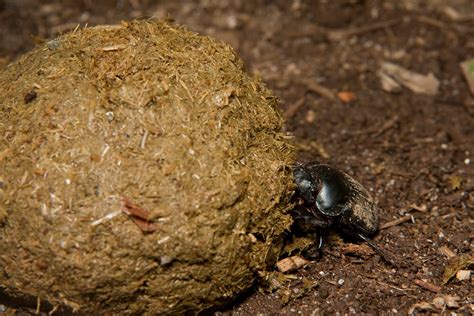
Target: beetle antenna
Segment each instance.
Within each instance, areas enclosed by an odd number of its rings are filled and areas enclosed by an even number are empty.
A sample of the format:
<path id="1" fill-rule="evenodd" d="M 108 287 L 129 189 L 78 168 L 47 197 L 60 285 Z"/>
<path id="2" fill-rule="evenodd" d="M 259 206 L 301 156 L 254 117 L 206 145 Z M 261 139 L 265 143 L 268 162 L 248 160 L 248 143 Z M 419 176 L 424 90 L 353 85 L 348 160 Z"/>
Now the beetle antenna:
<path id="1" fill-rule="evenodd" d="M 357 236 L 369 244 L 386 262 L 395 267 L 398 267 L 398 265 L 389 257 L 387 253 L 380 248 L 376 243 L 369 238 L 359 233 L 357 233 Z"/>

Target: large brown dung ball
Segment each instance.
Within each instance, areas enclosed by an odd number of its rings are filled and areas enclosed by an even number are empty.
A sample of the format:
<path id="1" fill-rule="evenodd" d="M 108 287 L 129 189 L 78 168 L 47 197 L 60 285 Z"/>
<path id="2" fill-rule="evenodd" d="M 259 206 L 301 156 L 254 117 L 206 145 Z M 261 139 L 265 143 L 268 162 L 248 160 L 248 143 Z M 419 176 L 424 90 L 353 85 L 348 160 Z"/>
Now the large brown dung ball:
<path id="1" fill-rule="evenodd" d="M 38 47 L 4 69 L 0 77 L 0 288 L 3 293 L 16 300 L 41 302 L 41 306 L 63 308 L 85 314 L 138 313 L 172 314 L 187 311 L 198 311 L 227 302 L 252 285 L 258 272 L 274 264 L 280 252 L 282 235 L 291 223 L 288 211 L 294 186 L 289 165 L 293 164 L 293 150 L 286 135 L 281 131 L 282 121 L 277 110 L 276 100 L 260 81 L 246 74 L 241 61 L 230 47 L 222 43 L 169 24 L 149 21 L 137 21 L 120 25 L 88 28 L 67 34 Z"/>

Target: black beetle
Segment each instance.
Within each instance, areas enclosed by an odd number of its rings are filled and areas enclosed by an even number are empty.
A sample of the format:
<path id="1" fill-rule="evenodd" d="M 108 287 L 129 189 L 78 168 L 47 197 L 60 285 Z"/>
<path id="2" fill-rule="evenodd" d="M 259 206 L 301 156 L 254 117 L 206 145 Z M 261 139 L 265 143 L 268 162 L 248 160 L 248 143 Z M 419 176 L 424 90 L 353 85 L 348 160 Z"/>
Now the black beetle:
<path id="1" fill-rule="evenodd" d="M 294 223 L 298 230 L 305 232 L 314 232 L 318 230 L 323 230 L 334 225 L 347 234 L 363 239 L 387 261 L 393 263 L 386 255 L 368 236 L 372 235 L 378 230 L 378 217 L 376 204 L 366 189 L 352 177 L 342 171 L 324 164 L 315 163 L 297 164 L 293 170 L 297 191 L 304 201 L 303 207 L 296 207 L 292 212 Z M 322 244 L 322 238 L 320 233 L 319 248 Z"/>

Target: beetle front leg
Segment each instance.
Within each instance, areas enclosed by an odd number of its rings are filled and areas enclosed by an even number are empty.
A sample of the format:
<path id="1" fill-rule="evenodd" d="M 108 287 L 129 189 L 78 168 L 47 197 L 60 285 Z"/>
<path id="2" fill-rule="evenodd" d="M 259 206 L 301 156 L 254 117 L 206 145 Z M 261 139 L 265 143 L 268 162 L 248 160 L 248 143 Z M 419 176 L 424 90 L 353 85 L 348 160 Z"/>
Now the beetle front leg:
<path id="1" fill-rule="evenodd" d="M 317 213 L 311 211 L 304 206 L 298 206 L 290 212 L 293 219 L 293 224 L 291 230 L 294 233 L 301 234 L 305 234 L 319 232 L 328 228 L 333 224 L 333 220 L 329 218 L 325 218 L 317 215 Z"/>

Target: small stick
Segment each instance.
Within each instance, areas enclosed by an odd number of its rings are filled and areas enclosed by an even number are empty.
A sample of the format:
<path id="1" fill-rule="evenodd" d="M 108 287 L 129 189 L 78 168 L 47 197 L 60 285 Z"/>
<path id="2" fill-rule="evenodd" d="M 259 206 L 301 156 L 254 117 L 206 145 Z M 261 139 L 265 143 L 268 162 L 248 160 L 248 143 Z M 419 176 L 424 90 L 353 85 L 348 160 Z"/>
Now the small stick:
<path id="1" fill-rule="evenodd" d="M 147 138 L 149 134 L 148 130 L 146 128 L 143 135 L 143 136 L 140 143 L 140 147 L 141 149 L 145 149 L 145 146 Z"/>
<path id="2" fill-rule="evenodd" d="M 328 31 L 327 35 L 329 40 L 333 41 L 337 41 L 349 36 L 358 35 L 374 31 L 380 29 L 393 26 L 400 23 L 401 19 L 392 19 L 392 20 L 377 22 L 370 25 L 362 26 L 362 27 L 344 30 L 340 30 Z"/>
<path id="3" fill-rule="evenodd" d="M 104 47 L 103 46 L 102 51 L 107 51 L 105 52 L 112 51 L 122 50 L 126 48 L 126 45 L 122 44 L 118 44 L 120 45 L 115 45 Z"/>
<path id="4" fill-rule="evenodd" d="M 55 306 L 51 309 L 52 310 L 48 312 L 48 315 L 54 315 L 55 313 L 59 308 L 59 306 L 57 305 Z"/>
<path id="5" fill-rule="evenodd" d="M 284 116 L 287 120 L 295 115 L 298 111 L 304 104 L 306 100 L 306 98 L 307 97 L 303 96 L 294 103 L 288 107 L 289 108 L 285 111 Z"/>
<path id="6" fill-rule="evenodd" d="M 385 122 L 379 130 L 375 132 L 374 136 L 379 136 L 383 134 L 386 131 L 390 129 L 396 125 L 399 121 L 399 117 L 400 116 L 396 115 L 394 117 L 389 120 Z"/>
<path id="7" fill-rule="evenodd" d="M 421 213 L 423 213 L 427 211 L 427 206 L 423 204 L 423 205 L 420 206 L 416 204 L 411 204 L 407 206 L 409 207 L 409 209 L 413 211 L 423 212 Z"/>
<path id="8" fill-rule="evenodd" d="M 39 315 L 39 314 L 41 310 L 41 298 L 39 297 L 37 297 L 37 304 L 35 314 L 38 315 Z"/>
<path id="9" fill-rule="evenodd" d="M 92 226 L 96 226 L 103 223 L 104 222 L 112 219 L 122 213 L 124 211 L 119 210 L 117 211 L 116 211 L 109 213 L 101 218 L 100 218 L 96 220 L 91 223 Z"/>
<path id="10" fill-rule="evenodd" d="M 400 116 L 396 115 L 390 119 L 383 124 L 380 128 L 372 128 L 368 130 L 362 131 L 357 131 L 350 133 L 353 135 L 359 135 L 370 134 L 374 136 L 379 136 L 386 132 L 388 130 L 394 127 L 399 121 L 399 117 Z"/>
<path id="11" fill-rule="evenodd" d="M 304 85 L 305 85 L 308 90 L 330 100 L 337 100 L 336 95 L 334 92 L 327 88 L 319 84 L 313 80 L 307 79 L 301 79 L 299 82 Z"/>
<path id="12" fill-rule="evenodd" d="M 333 30 L 323 27 L 316 27 L 308 31 L 304 31 L 292 32 L 286 34 L 287 37 L 294 38 L 298 38 L 311 36 L 315 36 L 321 33 L 325 33 L 328 39 L 332 41 L 338 41 L 346 37 L 354 35 L 358 35 L 376 30 L 393 26 L 403 21 L 404 20 L 398 19 L 392 19 L 392 20 L 376 22 L 372 24 L 356 28 L 348 29 L 343 29 Z"/>
<path id="13" fill-rule="evenodd" d="M 425 289 L 434 293 L 438 293 L 441 291 L 441 287 L 424 281 L 419 279 L 415 279 L 414 282 L 417 285 Z"/>
<path id="14" fill-rule="evenodd" d="M 379 228 L 380 230 L 389 228 L 412 220 L 412 216 L 410 215 L 406 215 L 406 216 L 393 220 L 381 225 L 380 226 Z"/>

